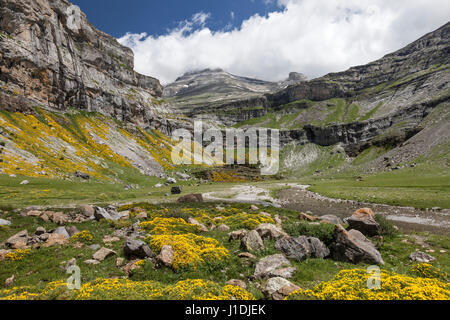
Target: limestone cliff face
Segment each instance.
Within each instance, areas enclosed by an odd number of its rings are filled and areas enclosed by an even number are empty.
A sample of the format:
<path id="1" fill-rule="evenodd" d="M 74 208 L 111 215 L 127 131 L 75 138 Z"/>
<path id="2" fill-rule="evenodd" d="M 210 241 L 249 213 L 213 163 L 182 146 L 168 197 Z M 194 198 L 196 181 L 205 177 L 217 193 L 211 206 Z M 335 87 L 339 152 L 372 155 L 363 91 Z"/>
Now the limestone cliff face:
<path id="1" fill-rule="evenodd" d="M 162 87 L 157 79 L 141 75 L 133 71 L 134 59 L 131 49 L 122 46 L 112 37 L 94 28 L 87 20 L 84 14 L 80 13 L 78 21 L 70 9 L 71 3 L 64 0 L 0 0 L 0 90 L 1 108 L 9 111 L 32 112 L 32 107 L 39 106 L 55 111 L 66 111 L 71 107 L 82 110 L 102 113 L 120 120 L 133 122 L 144 127 L 160 128 L 164 131 L 170 131 L 170 123 L 163 114 L 167 112 L 165 104 L 157 103 L 156 97 L 162 96 Z"/>

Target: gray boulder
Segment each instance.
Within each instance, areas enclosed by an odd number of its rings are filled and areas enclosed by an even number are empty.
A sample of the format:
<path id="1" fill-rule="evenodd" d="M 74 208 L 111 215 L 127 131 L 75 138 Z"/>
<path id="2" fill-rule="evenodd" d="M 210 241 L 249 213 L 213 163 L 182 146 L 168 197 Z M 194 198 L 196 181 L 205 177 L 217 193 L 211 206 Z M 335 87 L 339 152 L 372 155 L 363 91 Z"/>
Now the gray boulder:
<path id="1" fill-rule="evenodd" d="M 428 263 L 434 261 L 435 259 L 434 257 L 430 255 L 420 251 L 416 251 L 418 252 L 414 252 L 409 256 L 410 260 L 423 263 Z"/>
<path id="2" fill-rule="evenodd" d="M 332 259 L 357 264 L 362 262 L 370 264 L 383 265 L 385 264 L 380 254 L 373 243 L 364 236 L 360 231 L 354 230 L 346 231 L 342 226 L 338 225 L 336 226 L 335 235 L 336 241 L 330 248 Z"/>
<path id="3" fill-rule="evenodd" d="M 249 232 L 242 238 L 241 243 L 241 249 L 245 251 L 259 251 L 264 249 L 264 244 L 262 239 L 259 234 L 256 230 L 253 230 Z"/>
<path id="4" fill-rule="evenodd" d="M 124 248 L 124 252 L 127 257 L 130 258 L 134 258 L 132 257 L 144 259 L 147 258 L 152 258 L 154 255 L 151 249 L 145 242 L 137 240 L 128 239 L 125 244 Z"/>
<path id="5" fill-rule="evenodd" d="M 275 244 L 275 248 L 283 253 L 286 257 L 290 259 L 294 259 L 298 261 L 303 261 L 309 258 L 324 258 L 330 255 L 330 251 L 326 245 L 317 238 L 304 236 L 300 236 L 295 238 L 291 237 L 285 237 L 278 240 Z"/>
<path id="6" fill-rule="evenodd" d="M 64 236 L 66 239 L 70 239 L 70 235 L 66 229 L 65 227 L 59 227 L 52 232 L 51 233 L 55 234 L 59 234 Z"/>
<path id="7" fill-rule="evenodd" d="M 111 209 L 113 208 L 108 208 L 109 210 L 99 207 L 96 206 L 95 209 L 94 216 L 97 221 L 104 219 L 108 220 L 112 220 L 116 221 L 121 219 L 121 215 L 115 210 Z"/>
<path id="8" fill-rule="evenodd" d="M 260 260 L 256 265 L 254 275 L 255 278 L 278 277 L 283 273 L 288 276 L 293 276 L 292 275 L 296 268 L 291 267 L 291 263 L 281 254 L 275 254 L 277 255 L 268 256 Z"/>

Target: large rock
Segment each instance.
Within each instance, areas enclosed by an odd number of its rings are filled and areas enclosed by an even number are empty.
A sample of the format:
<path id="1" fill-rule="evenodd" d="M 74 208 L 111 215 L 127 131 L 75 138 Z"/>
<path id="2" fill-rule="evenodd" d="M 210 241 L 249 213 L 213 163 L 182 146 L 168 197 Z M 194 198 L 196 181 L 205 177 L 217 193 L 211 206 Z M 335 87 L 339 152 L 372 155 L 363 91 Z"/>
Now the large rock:
<path id="1" fill-rule="evenodd" d="M 248 230 L 244 229 L 239 229 L 241 230 L 234 231 L 230 233 L 229 234 L 229 241 L 236 240 L 240 240 L 242 239 L 248 234 Z"/>
<path id="2" fill-rule="evenodd" d="M 275 277 L 279 276 L 280 270 L 286 273 L 286 269 L 291 267 L 291 263 L 287 260 L 285 256 L 281 254 L 275 254 L 277 255 L 268 256 L 260 260 L 256 265 L 254 275 L 255 278 Z M 291 268 L 292 270 L 290 271 L 295 271 L 295 268 Z"/>
<path id="3" fill-rule="evenodd" d="M 94 206 L 88 205 L 81 205 L 77 207 L 78 211 L 84 216 L 88 218 L 94 216 L 95 210 Z"/>
<path id="4" fill-rule="evenodd" d="M 118 211 L 109 210 L 109 211 L 103 208 L 99 207 L 96 206 L 95 209 L 94 215 L 97 221 L 104 219 L 107 220 L 112 220 L 116 221 L 121 219 L 123 217 L 116 212 Z"/>
<path id="5" fill-rule="evenodd" d="M 304 236 L 300 236 L 295 238 L 291 237 L 285 237 L 278 240 L 275 244 L 275 248 L 283 253 L 286 257 L 290 259 L 294 259 L 298 261 L 303 261 L 309 258 L 324 258 L 329 256 L 330 252 L 326 245 L 317 238 Z"/>
<path id="6" fill-rule="evenodd" d="M 264 249 L 264 244 L 262 239 L 259 234 L 256 230 L 252 230 L 243 237 L 241 241 L 241 249 L 245 251 L 259 251 Z"/>
<path id="7" fill-rule="evenodd" d="M 284 278 L 280 277 L 275 277 L 267 280 L 263 289 L 263 293 L 264 293 L 266 297 L 271 298 L 274 300 L 281 300 L 293 292 L 300 289 L 300 287 L 295 285 L 289 281 Z"/>
<path id="8" fill-rule="evenodd" d="M 174 251 L 172 247 L 172 246 L 165 245 L 163 246 L 162 247 L 160 253 L 156 258 L 158 262 L 159 262 L 165 266 L 171 266 L 173 262 L 174 256 Z"/>
<path id="9" fill-rule="evenodd" d="M 204 202 L 204 200 L 202 194 L 189 194 L 179 198 L 177 201 L 179 203 L 191 203 Z"/>
<path id="10" fill-rule="evenodd" d="M 124 252 L 127 257 L 130 258 L 134 258 L 132 257 L 144 259 L 147 258 L 152 258 L 154 255 L 151 249 L 145 242 L 137 240 L 134 240 L 128 239 L 125 244 L 124 248 Z"/>
<path id="11" fill-rule="evenodd" d="M 44 244 L 43 246 L 45 247 L 49 247 L 57 245 L 64 245 L 68 243 L 70 241 L 62 234 L 61 234 L 54 233 L 50 234 L 47 240 Z"/>
<path id="12" fill-rule="evenodd" d="M 171 188 L 171 194 L 173 195 L 177 195 L 182 193 L 182 188 L 179 186 L 175 186 Z"/>
<path id="13" fill-rule="evenodd" d="M 380 225 L 376 222 L 374 213 L 371 209 L 367 208 L 362 208 L 354 212 L 352 216 L 344 220 L 349 224 L 351 229 L 357 230 L 361 232 L 367 236 L 375 236 L 380 234 Z"/>
<path id="14" fill-rule="evenodd" d="M 6 247 L 13 249 L 21 249 L 27 246 L 28 240 L 29 239 L 28 232 L 27 230 L 23 230 L 7 239 L 5 243 Z"/>
<path id="15" fill-rule="evenodd" d="M 67 223 L 70 220 L 68 215 L 62 212 L 45 211 L 41 216 L 41 218 L 44 220 L 48 220 L 44 217 L 43 216 L 45 215 L 51 221 L 59 225 L 63 225 Z"/>
<path id="16" fill-rule="evenodd" d="M 71 236 L 70 235 L 68 231 L 67 231 L 65 227 L 59 227 L 53 231 L 52 234 L 56 234 L 63 235 L 66 239 L 70 239 Z"/>
<path id="17" fill-rule="evenodd" d="M 277 239 L 283 237 L 288 236 L 281 228 L 273 224 L 260 224 L 255 230 L 258 232 L 262 239 L 267 239 L 265 238 L 273 239 Z"/>
<path id="18" fill-rule="evenodd" d="M 336 225 L 335 236 L 336 241 L 330 248 L 331 252 L 331 256 L 334 260 L 348 262 L 356 264 L 363 262 L 369 264 L 384 265 L 384 262 L 380 254 L 373 243 L 364 236 L 361 232 L 354 230 L 346 231 L 341 225 Z"/>

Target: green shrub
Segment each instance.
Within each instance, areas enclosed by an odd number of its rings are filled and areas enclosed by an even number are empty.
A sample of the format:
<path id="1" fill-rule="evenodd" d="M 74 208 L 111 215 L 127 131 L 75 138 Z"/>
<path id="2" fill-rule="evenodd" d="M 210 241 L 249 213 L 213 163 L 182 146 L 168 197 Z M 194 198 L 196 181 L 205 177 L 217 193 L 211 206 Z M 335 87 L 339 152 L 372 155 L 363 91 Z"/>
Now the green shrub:
<path id="1" fill-rule="evenodd" d="M 283 222 L 283 228 L 289 235 L 293 237 L 304 236 L 314 237 L 319 239 L 327 245 L 331 245 L 335 239 L 334 234 L 335 226 L 334 224 L 320 223 L 320 224 L 305 222 L 307 221 L 302 221 L 298 222 Z"/>
<path id="2" fill-rule="evenodd" d="M 382 215 L 375 215 L 375 219 L 376 221 L 380 226 L 380 234 L 385 237 L 391 237 L 391 238 L 397 235 L 399 231 L 395 228 L 394 224 L 385 217 Z"/>

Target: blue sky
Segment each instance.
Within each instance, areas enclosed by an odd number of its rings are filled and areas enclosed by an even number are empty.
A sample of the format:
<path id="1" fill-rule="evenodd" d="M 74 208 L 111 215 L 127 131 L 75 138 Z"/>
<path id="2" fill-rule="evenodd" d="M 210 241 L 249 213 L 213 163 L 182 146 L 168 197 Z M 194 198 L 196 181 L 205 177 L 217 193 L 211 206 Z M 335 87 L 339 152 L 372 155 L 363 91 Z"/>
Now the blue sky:
<path id="1" fill-rule="evenodd" d="M 253 0 L 132 0 L 72 0 L 71 2 L 79 6 L 86 15 L 89 21 L 101 30 L 115 37 L 122 37 L 126 32 L 137 33 L 145 32 L 155 36 L 164 34 L 177 27 L 179 23 L 190 18 L 195 14 L 200 12 L 211 13 L 206 25 L 212 30 L 215 31 L 231 27 L 239 27 L 243 21 L 256 14 L 265 15 L 276 10 L 280 10 L 275 1 Z"/>
<path id="2" fill-rule="evenodd" d="M 272 81 L 284 81 L 292 71 L 303 73 L 311 79 L 333 72 L 343 71 L 353 66 L 369 63 L 401 48 L 448 22 L 450 15 L 450 1 L 445 0 L 270 0 L 71 0 L 85 12 L 90 22 L 99 29 L 117 38 L 120 43 L 131 48 L 135 57 L 135 71 L 158 78 L 164 84 L 170 83 L 185 72 L 210 68 L 220 68 L 237 75 Z"/>

